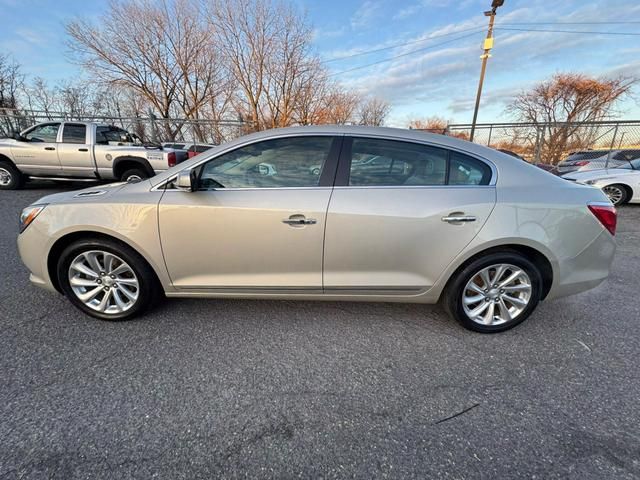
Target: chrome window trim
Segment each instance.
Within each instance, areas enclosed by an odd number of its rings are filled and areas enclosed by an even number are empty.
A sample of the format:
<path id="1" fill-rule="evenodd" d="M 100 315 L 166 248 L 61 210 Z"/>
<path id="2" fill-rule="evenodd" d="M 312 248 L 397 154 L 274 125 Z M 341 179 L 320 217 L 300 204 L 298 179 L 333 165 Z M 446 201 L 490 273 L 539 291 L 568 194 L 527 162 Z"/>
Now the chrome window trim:
<path id="1" fill-rule="evenodd" d="M 237 149 L 242 148 L 248 145 L 274 139 L 301 137 L 302 136 L 322 136 L 382 139 L 400 141 L 438 148 L 463 154 L 482 162 L 488 165 L 491 170 L 492 174 L 490 181 L 487 185 L 435 185 L 431 186 L 427 185 L 423 186 L 416 185 L 380 186 L 358 186 L 332 187 L 336 188 L 431 188 L 435 187 L 452 188 L 478 188 L 495 187 L 497 183 L 498 172 L 496 166 L 491 160 L 472 152 L 458 148 L 438 143 L 433 142 L 388 135 L 362 134 L 356 134 L 340 132 L 331 133 L 329 132 L 308 133 L 304 132 L 277 134 L 256 140 L 250 140 L 230 147 L 212 156 L 204 158 L 193 164 L 190 168 L 197 168 L 205 163 Z M 270 187 L 264 188 L 249 187 L 245 188 L 237 188 L 234 190 L 247 190 L 252 189 L 256 190 L 279 189 L 316 188 L 332 188 L 330 187 Z M 153 186 L 149 191 L 168 190 L 164 187 L 177 178 L 177 173 L 176 175 Z"/>

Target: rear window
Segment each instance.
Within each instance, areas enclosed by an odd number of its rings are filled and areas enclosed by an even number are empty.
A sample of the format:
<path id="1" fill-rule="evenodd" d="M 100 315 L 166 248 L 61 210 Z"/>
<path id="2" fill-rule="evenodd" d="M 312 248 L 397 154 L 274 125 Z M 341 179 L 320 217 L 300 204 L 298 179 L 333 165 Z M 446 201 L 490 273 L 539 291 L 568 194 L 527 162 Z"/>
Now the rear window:
<path id="1" fill-rule="evenodd" d="M 86 126 L 81 124 L 65 124 L 63 128 L 63 143 L 78 144 L 86 144 Z"/>
<path id="2" fill-rule="evenodd" d="M 622 160 L 631 161 L 640 158 L 640 150 L 639 150 L 633 149 L 635 150 L 624 150 L 620 151 L 612 157 L 616 160 Z"/>

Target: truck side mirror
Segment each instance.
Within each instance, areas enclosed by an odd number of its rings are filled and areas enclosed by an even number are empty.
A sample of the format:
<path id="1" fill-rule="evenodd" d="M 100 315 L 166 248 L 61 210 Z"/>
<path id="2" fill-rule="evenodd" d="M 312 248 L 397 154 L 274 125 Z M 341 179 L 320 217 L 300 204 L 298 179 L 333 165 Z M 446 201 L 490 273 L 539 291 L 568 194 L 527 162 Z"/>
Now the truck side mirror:
<path id="1" fill-rule="evenodd" d="M 23 137 L 19 131 L 14 131 L 13 134 L 13 138 L 18 141 L 25 141 L 26 139 L 27 138 Z"/>

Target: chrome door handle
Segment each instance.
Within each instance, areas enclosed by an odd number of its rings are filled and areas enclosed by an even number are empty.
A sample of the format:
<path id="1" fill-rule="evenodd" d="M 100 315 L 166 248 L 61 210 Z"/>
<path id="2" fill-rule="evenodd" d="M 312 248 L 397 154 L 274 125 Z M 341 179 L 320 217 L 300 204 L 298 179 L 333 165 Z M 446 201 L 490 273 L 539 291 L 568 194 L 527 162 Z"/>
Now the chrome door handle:
<path id="1" fill-rule="evenodd" d="M 474 216 L 456 215 L 450 215 L 452 216 L 448 216 L 442 217 L 442 221 L 450 223 L 467 222 L 472 222 L 476 221 L 476 217 Z"/>
<path id="2" fill-rule="evenodd" d="M 291 226 L 313 225 L 317 223 L 318 222 L 314 219 L 302 217 L 297 217 L 293 216 L 289 218 L 282 220 L 282 222 Z"/>
<path id="3" fill-rule="evenodd" d="M 52 151 L 55 150 L 55 147 L 44 147 L 45 151 L 46 150 Z"/>

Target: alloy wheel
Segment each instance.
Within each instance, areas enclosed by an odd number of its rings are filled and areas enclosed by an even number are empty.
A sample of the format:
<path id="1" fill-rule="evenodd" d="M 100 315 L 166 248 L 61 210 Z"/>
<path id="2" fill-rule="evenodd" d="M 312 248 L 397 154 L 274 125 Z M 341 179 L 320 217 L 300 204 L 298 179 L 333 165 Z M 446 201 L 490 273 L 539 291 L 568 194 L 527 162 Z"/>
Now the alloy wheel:
<path id="1" fill-rule="evenodd" d="M 501 325 L 514 320 L 524 311 L 530 302 L 532 291 L 532 285 L 530 277 L 523 269 L 511 264 L 496 264 L 482 269 L 474 275 L 467 283 L 464 289 L 461 302 L 465 313 L 473 322 L 486 326 L 492 326 Z"/>
<path id="2" fill-rule="evenodd" d="M 12 178 L 11 172 L 4 168 L 0 167 L 0 185 L 3 186 L 7 186 L 11 184 Z"/>
<path id="3" fill-rule="evenodd" d="M 603 188 L 604 193 L 608 196 L 609 200 L 615 205 L 619 205 L 623 200 L 625 196 L 625 192 L 618 186 L 614 185 L 610 185 Z"/>
<path id="4" fill-rule="evenodd" d="M 132 268 L 121 258 L 109 252 L 98 250 L 90 250 L 77 255 L 69 266 L 68 275 L 69 284 L 76 297 L 88 307 L 95 311 L 107 314 L 118 314 L 129 310 L 137 302 L 140 291 L 140 285 L 137 277 Z"/>

